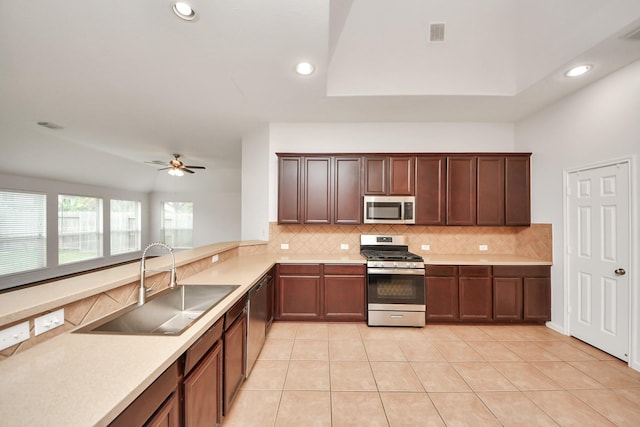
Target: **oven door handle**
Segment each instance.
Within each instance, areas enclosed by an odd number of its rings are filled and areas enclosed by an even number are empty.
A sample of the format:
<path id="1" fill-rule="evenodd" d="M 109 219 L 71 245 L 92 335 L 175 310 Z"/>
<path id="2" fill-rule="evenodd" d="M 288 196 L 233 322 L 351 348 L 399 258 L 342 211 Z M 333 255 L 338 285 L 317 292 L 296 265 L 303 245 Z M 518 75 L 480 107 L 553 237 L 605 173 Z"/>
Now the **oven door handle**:
<path id="1" fill-rule="evenodd" d="M 368 274 L 386 274 L 409 275 L 416 275 L 425 276 L 425 269 L 406 269 L 384 268 L 368 268 L 367 271 Z"/>

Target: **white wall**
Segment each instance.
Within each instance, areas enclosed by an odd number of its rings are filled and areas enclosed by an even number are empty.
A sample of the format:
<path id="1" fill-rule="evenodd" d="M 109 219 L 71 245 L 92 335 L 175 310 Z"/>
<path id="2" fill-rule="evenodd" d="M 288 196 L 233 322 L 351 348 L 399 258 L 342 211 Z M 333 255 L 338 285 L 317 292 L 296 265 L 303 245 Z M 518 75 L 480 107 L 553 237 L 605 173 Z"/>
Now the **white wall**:
<path id="1" fill-rule="evenodd" d="M 514 125 L 509 123 L 325 123 L 313 124 L 271 123 L 270 128 L 269 169 L 269 221 L 277 221 L 277 152 L 338 152 L 342 153 L 375 152 L 509 152 L 514 151 Z"/>
<path id="2" fill-rule="evenodd" d="M 563 330 L 567 322 L 564 295 L 564 269 L 565 259 L 563 237 L 563 172 L 577 167 L 640 154 L 640 60 L 537 113 L 516 124 L 515 131 L 516 151 L 534 151 L 532 162 L 532 222 L 553 223 L 553 242 L 554 264 L 552 271 L 552 321 L 555 327 Z M 640 199 L 636 176 L 633 197 L 637 204 Z M 640 307 L 637 282 L 631 286 L 635 291 L 636 307 Z M 638 242 L 638 230 L 636 217 L 635 234 L 631 236 L 631 242 Z"/>
<path id="3" fill-rule="evenodd" d="M 269 196 L 269 161 L 270 157 L 269 148 L 269 127 L 265 126 L 242 138 L 242 201 L 241 240 L 268 240 Z"/>

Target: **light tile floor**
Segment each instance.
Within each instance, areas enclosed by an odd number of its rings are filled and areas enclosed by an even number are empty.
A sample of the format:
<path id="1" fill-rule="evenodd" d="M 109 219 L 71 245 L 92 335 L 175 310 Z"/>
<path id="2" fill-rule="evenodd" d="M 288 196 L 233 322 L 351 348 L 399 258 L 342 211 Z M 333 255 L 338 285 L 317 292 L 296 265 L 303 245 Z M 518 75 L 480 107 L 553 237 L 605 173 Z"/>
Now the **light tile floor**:
<path id="1" fill-rule="evenodd" d="M 223 423 L 224 427 L 241 426 L 525 426 L 640 426 L 640 373 L 629 368 L 622 362 L 578 340 L 564 336 L 543 326 L 502 326 L 428 325 L 423 328 L 393 328 L 371 327 L 360 324 L 289 323 L 275 322 L 272 327 L 258 360 Z"/>

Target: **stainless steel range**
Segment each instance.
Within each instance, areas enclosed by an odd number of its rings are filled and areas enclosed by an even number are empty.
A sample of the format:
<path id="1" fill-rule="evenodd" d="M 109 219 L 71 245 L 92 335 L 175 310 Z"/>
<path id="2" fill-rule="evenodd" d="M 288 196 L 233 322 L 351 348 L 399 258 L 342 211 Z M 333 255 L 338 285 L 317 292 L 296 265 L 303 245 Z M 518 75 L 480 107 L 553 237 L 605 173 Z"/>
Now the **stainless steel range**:
<path id="1" fill-rule="evenodd" d="M 426 300 L 425 295 L 425 273 L 423 257 L 408 251 L 408 238 L 404 235 L 361 235 L 360 253 L 367 259 L 367 290 L 368 326 L 410 326 L 423 327 L 425 323 Z"/>

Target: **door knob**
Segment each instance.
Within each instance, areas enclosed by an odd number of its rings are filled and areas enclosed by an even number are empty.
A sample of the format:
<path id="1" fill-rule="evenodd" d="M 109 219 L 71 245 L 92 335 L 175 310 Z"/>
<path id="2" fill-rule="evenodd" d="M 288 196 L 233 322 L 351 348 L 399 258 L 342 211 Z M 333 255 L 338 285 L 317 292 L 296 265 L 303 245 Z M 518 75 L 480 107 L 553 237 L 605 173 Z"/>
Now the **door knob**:
<path id="1" fill-rule="evenodd" d="M 625 275 L 626 273 L 626 272 L 623 268 L 619 268 L 615 270 L 614 269 L 614 273 L 617 275 Z"/>

